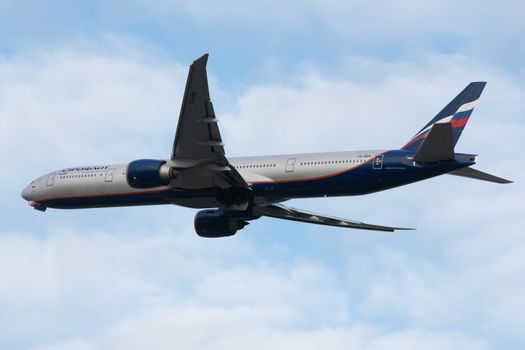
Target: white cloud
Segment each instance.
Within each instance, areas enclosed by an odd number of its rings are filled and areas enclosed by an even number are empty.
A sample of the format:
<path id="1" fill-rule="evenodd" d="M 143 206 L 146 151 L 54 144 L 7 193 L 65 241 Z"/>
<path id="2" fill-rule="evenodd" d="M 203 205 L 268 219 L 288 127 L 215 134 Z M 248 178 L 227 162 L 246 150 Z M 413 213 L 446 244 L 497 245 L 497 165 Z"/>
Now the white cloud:
<path id="1" fill-rule="evenodd" d="M 51 159 L 88 162 L 103 158 L 106 162 L 113 157 L 123 160 L 126 155 L 135 154 L 158 156 L 168 156 L 170 143 L 162 144 L 168 136 L 172 136 L 177 122 L 178 104 L 183 88 L 186 68 L 175 65 L 149 65 L 134 59 L 82 51 L 59 50 L 0 60 L 0 71 L 3 78 L 0 87 L 0 119 L 2 123 L 1 147 L 5 149 L 17 149 L 20 154 L 32 154 L 33 162 L 45 158 L 46 164 Z"/>
<path id="2" fill-rule="evenodd" d="M 109 18 L 114 21 L 127 23 L 139 16 L 152 18 L 170 33 L 180 23 L 188 28 L 188 17 L 195 26 L 190 28 L 203 41 L 216 48 L 217 42 L 252 51 L 258 55 L 279 54 L 284 56 L 296 50 L 302 55 L 317 55 L 310 50 L 322 50 L 330 52 L 348 52 L 371 53 L 383 57 L 403 57 L 410 59 L 415 56 L 425 55 L 429 49 L 441 52 L 453 52 L 476 55 L 492 61 L 519 64 L 509 52 L 522 56 L 525 52 L 525 42 L 520 34 L 525 28 L 520 15 L 523 5 L 519 0 L 509 0 L 496 3 L 489 1 L 439 1 L 435 0 L 422 2 L 411 0 L 397 1 L 383 0 L 372 3 L 363 0 L 345 1 L 338 0 L 278 1 L 274 0 L 258 1 L 242 1 L 228 0 L 219 2 L 206 0 L 184 1 L 155 0 L 151 1 L 135 1 L 131 7 L 127 2 L 104 4 L 100 7 L 113 15 Z"/>
<path id="3" fill-rule="evenodd" d="M 171 348 L 220 349 L 248 347 L 258 349 L 269 348 L 286 349 L 296 345 L 309 350 L 323 347 L 329 349 L 363 349 L 462 348 L 486 349 L 485 341 L 449 331 L 430 331 L 416 328 L 390 332 L 361 322 L 349 324 L 344 314 L 346 307 L 345 293 L 326 264 L 301 260 L 291 263 L 271 260 L 252 250 L 250 241 L 243 238 L 225 241 L 188 240 L 188 235 L 163 233 L 147 236 L 110 235 L 105 233 L 57 232 L 44 239 L 28 236 L 0 235 L 0 247 L 5 247 L 0 254 L 0 280 L 8 282 L 0 292 L 0 306 L 3 310 L 0 325 L 5 332 L 1 344 L 9 348 L 60 349 L 167 349 Z M 206 255 L 201 253 L 216 244 L 223 248 L 219 254 Z"/>
<path id="4" fill-rule="evenodd" d="M 491 20 L 500 22 L 507 27 L 523 26 L 515 9 L 520 8 L 521 2 L 514 0 L 501 1 L 497 6 L 489 1 L 467 1 L 460 3 L 433 0 L 422 3 L 412 0 L 396 1 L 386 0 L 376 1 L 372 6 L 368 1 L 359 0 L 350 2 L 338 0 L 321 1 L 317 0 L 280 2 L 276 0 L 252 1 L 239 2 L 234 0 L 227 0 L 220 3 L 208 0 L 197 0 L 192 2 L 155 0 L 149 2 L 135 1 L 136 8 L 129 11 L 143 10 L 160 18 L 180 15 L 181 12 L 191 16 L 194 20 L 211 21 L 236 21 L 230 25 L 250 23 L 251 27 L 265 25 L 271 30 L 273 26 L 285 27 L 289 29 L 286 34 L 293 32 L 293 26 L 302 25 L 313 25 L 321 21 L 323 25 L 334 25 L 339 31 L 350 33 L 358 28 L 375 29 L 374 34 L 387 28 L 397 32 L 402 32 L 410 36 L 414 35 L 423 36 L 435 32 L 446 33 L 450 32 L 459 34 L 472 33 L 471 27 L 479 25 L 483 16 L 489 16 Z M 353 34 L 353 36 L 364 36 L 362 32 Z M 412 30 L 417 25 L 418 31 Z M 457 11 L 450 11 L 453 7 Z M 501 28 L 490 28 L 496 30 Z"/>

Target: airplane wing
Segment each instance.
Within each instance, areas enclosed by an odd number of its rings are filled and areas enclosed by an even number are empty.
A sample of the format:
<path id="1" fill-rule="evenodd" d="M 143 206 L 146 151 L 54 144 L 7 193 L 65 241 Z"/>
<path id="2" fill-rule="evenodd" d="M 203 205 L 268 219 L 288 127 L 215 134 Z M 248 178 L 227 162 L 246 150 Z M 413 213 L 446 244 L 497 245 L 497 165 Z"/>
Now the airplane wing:
<path id="1" fill-rule="evenodd" d="M 222 141 L 209 93 L 206 69 L 208 54 L 206 54 L 194 61 L 190 67 L 175 137 L 172 152 L 171 159 L 183 166 L 196 165 L 200 162 L 213 162 L 221 164 L 225 164 L 224 150 Z"/>
<path id="2" fill-rule="evenodd" d="M 270 204 L 272 205 L 256 206 L 254 209 L 254 213 L 258 215 L 288 220 L 324 225 L 359 229 L 392 232 L 396 230 L 413 230 L 413 228 L 404 228 L 384 226 L 368 224 L 361 222 L 329 216 L 319 214 L 285 206 L 280 204 Z"/>
<path id="3" fill-rule="evenodd" d="M 193 62 L 190 67 L 183 99 L 176 133 L 173 145 L 170 163 L 178 172 L 175 182 L 176 187 L 191 189 L 213 188 L 224 189 L 238 189 L 237 193 L 229 193 L 224 195 L 242 197 L 248 189 L 248 185 L 239 173 L 227 160 L 212 103 L 210 99 L 206 68 L 208 53 Z M 245 198 L 233 201 L 243 202 L 243 207 L 247 205 Z M 231 198 L 226 199 L 231 202 Z"/>

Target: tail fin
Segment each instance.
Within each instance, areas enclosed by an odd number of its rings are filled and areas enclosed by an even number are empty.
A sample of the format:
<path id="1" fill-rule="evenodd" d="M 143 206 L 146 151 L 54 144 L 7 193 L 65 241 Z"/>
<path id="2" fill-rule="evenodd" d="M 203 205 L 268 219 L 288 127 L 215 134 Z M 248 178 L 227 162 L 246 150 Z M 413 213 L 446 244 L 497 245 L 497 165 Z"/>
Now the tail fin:
<path id="1" fill-rule="evenodd" d="M 444 108 L 409 141 L 406 145 L 401 148 L 404 150 L 417 151 L 431 130 L 433 125 L 437 123 L 450 123 L 452 127 L 452 145 L 455 146 L 473 110 L 475 105 L 481 94 L 487 82 L 472 82 L 462 91 Z"/>

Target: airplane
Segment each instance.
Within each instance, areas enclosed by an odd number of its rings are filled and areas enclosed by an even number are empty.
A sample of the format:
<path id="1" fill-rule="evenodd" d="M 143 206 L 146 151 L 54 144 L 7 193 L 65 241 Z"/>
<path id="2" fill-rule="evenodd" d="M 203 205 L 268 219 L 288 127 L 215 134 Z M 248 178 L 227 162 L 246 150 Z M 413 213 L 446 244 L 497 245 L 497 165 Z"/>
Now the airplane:
<path id="1" fill-rule="evenodd" d="M 70 167 L 49 173 L 34 180 L 22 191 L 22 196 L 35 210 L 44 211 L 48 208 L 69 209 L 171 204 L 200 209 L 196 214 L 194 224 L 196 233 L 203 237 L 224 237 L 233 235 L 252 221 L 263 216 L 308 223 L 349 228 L 380 231 L 408 230 L 412 228 L 376 225 L 320 214 L 286 206 L 281 204 L 289 199 L 362 195 L 385 190 L 445 174 L 449 174 L 503 184 L 511 181 L 470 168 L 477 162 L 477 154 L 455 153 L 455 146 L 487 82 L 472 82 L 462 91 L 400 149 L 390 150 L 367 150 L 361 151 L 227 158 L 209 92 L 206 68 L 208 53 L 193 62 L 190 67 L 170 159 L 139 159 L 126 164 Z"/>

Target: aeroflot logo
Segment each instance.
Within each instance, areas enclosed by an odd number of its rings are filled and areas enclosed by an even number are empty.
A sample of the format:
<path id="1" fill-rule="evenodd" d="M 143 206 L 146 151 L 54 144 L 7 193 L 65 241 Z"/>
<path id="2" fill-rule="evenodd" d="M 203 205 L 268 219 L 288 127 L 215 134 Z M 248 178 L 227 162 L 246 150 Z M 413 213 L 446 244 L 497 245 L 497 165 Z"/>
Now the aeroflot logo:
<path id="1" fill-rule="evenodd" d="M 108 166 L 95 166 L 91 167 L 78 167 L 70 168 L 62 170 L 62 172 L 79 171 L 88 171 L 93 170 L 97 171 L 104 170 L 108 169 Z"/>

